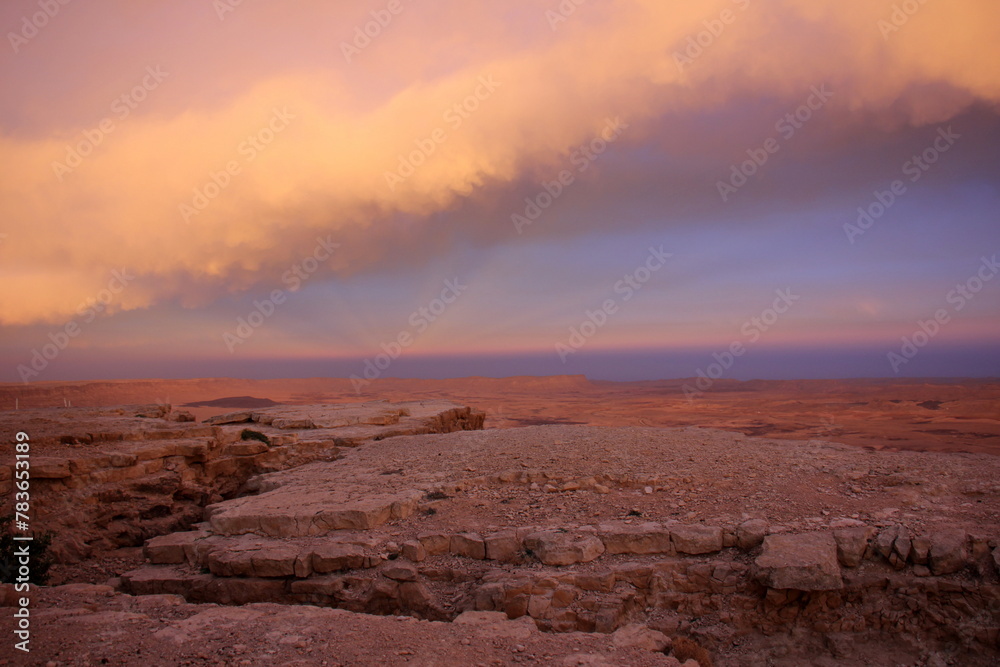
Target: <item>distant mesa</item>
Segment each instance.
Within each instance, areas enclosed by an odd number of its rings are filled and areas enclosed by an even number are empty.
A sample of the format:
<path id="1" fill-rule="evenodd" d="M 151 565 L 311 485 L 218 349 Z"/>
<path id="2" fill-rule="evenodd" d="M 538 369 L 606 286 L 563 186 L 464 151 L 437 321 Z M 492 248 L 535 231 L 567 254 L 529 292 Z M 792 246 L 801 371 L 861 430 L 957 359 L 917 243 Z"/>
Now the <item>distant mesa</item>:
<path id="1" fill-rule="evenodd" d="M 239 396 L 237 397 L 228 397 L 207 401 L 202 401 L 187 403 L 182 407 L 210 407 L 233 408 L 258 408 L 282 405 L 281 404 L 266 398 L 258 398 L 250 396 Z"/>

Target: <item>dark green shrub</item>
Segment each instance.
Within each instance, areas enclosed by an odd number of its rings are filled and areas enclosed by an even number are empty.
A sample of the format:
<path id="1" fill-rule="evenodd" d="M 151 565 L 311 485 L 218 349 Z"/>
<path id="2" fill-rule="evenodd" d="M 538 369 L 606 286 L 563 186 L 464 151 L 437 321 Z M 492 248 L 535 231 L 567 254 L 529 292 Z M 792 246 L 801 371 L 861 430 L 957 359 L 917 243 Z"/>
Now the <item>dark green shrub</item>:
<path id="1" fill-rule="evenodd" d="M 48 580 L 48 571 L 52 563 L 51 555 L 47 553 L 52 539 L 52 533 L 48 532 L 41 534 L 33 533 L 34 539 L 30 541 L 15 541 L 11 526 L 15 515 L 8 515 L 0 519 L 0 583 L 15 583 L 19 567 L 18 558 L 15 554 L 26 544 L 28 548 L 30 560 L 29 582 L 33 585 L 45 585 Z"/>
<path id="2" fill-rule="evenodd" d="M 249 429 L 244 429 L 241 433 L 241 440 L 256 440 L 264 443 L 270 446 L 270 440 L 266 435 L 260 432 Z"/>

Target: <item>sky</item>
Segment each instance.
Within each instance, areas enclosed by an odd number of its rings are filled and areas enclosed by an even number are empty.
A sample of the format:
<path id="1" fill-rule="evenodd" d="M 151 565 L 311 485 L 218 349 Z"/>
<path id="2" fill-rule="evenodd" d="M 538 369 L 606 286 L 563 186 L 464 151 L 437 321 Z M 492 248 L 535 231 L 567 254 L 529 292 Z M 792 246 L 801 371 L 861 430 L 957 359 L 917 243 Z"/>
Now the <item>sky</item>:
<path id="1" fill-rule="evenodd" d="M 356 377 L 444 377 L 457 375 L 584 374 L 596 379 L 887 377 L 1000 376 L 1000 39 L 1000 5 L 992 0 L 608 0 L 265 2 L 246 0 L 101 1 L 7 0 L 0 10 L 0 257 L 0 382 L 157 377 Z"/>

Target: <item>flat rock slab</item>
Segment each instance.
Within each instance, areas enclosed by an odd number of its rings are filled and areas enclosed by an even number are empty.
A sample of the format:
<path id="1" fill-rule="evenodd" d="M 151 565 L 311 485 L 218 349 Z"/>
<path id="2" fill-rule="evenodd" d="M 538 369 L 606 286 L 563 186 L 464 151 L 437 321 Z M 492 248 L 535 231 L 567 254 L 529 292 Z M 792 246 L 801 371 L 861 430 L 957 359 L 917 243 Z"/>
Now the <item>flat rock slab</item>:
<path id="1" fill-rule="evenodd" d="M 832 533 L 823 531 L 810 533 L 770 535 L 764 538 L 762 554 L 757 558 L 758 578 L 770 588 L 809 591 L 835 590 L 844 587 L 837 556 L 837 544 Z"/>
<path id="2" fill-rule="evenodd" d="M 364 493 L 367 487 L 348 484 L 334 485 L 325 476 L 317 476 L 310 483 L 279 488 L 266 493 L 225 502 L 209 508 L 210 524 L 213 532 L 222 535 L 236 535 L 248 533 L 277 537 L 295 537 L 320 535 L 339 530 L 368 530 L 383 524 L 391 519 L 405 518 L 414 512 L 423 492 L 410 489 L 402 489 L 396 492 Z"/>
<path id="3" fill-rule="evenodd" d="M 242 410 L 209 418 L 205 423 L 220 424 L 256 423 L 283 430 L 336 429 L 347 427 L 367 426 L 372 427 L 400 426 L 405 432 L 441 432 L 440 428 L 423 431 L 420 428 L 434 426 L 430 422 L 437 418 L 439 427 L 452 418 L 462 417 L 461 407 L 449 401 L 412 401 L 391 403 L 382 400 L 357 404 L 326 404 L 291 406 L 279 406 L 250 410 Z M 481 428 L 485 416 L 468 410 L 464 417 Z M 374 433 L 378 430 L 367 429 Z"/>

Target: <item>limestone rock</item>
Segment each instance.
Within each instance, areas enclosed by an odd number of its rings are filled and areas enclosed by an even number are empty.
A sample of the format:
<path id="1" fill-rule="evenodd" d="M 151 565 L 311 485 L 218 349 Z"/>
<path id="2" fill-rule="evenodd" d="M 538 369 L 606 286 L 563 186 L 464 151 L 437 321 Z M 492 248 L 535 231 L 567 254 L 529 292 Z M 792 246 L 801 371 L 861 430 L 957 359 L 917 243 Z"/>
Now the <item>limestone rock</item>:
<path id="1" fill-rule="evenodd" d="M 403 557 L 415 563 L 421 562 L 426 559 L 427 555 L 426 550 L 420 542 L 415 540 L 403 542 L 402 549 L 402 553 Z"/>
<path id="2" fill-rule="evenodd" d="M 843 584 L 837 558 L 837 545 L 831 532 L 814 532 L 812 533 L 770 535 L 765 538 L 763 552 L 757 559 L 758 579 L 768 587 L 776 589 L 789 589 L 805 591 L 819 591 L 841 589 Z"/>
<path id="3" fill-rule="evenodd" d="M 450 551 L 455 554 L 464 556 L 475 559 L 482 560 L 486 558 L 486 549 L 484 539 L 477 533 L 460 533 L 451 537 L 450 544 Z"/>
<path id="4" fill-rule="evenodd" d="M 921 565 L 927 565 L 931 546 L 931 541 L 929 536 L 917 536 L 911 540 L 911 558 L 914 563 Z"/>
<path id="5" fill-rule="evenodd" d="M 449 535 L 441 532 L 425 532 L 418 534 L 417 538 L 426 551 L 429 556 L 445 554 L 449 552 L 451 539 Z"/>
<path id="6" fill-rule="evenodd" d="M 504 562 L 508 562 L 516 559 L 521 552 L 521 543 L 515 531 L 505 531 L 485 537 L 485 557 L 490 560 L 495 560 Z"/>
<path id="7" fill-rule="evenodd" d="M 669 532 L 660 523 L 648 522 L 637 525 L 632 525 L 619 522 L 611 522 L 598 525 L 598 533 L 608 554 L 648 554 L 673 553 L 673 548 Z"/>
<path id="8" fill-rule="evenodd" d="M 867 526 L 854 526 L 834 529 L 833 533 L 836 543 L 838 560 L 844 567 L 857 567 L 863 560 L 871 538 L 875 533 L 875 528 Z"/>
<path id="9" fill-rule="evenodd" d="M 71 476 L 69 461 L 65 459 L 49 457 L 32 457 L 30 473 L 32 478 L 45 479 L 65 479 Z"/>
<path id="10" fill-rule="evenodd" d="M 873 543 L 874 550 L 885 559 L 889 560 L 894 548 L 896 541 L 902 536 L 906 536 L 905 529 L 898 525 L 894 525 L 882 529 L 878 534 Z"/>
<path id="11" fill-rule="evenodd" d="M 664 634 L 641 624 L 629 624 L 618 629 L 612 635 L 612 642 L 616 647 L 623 648 L 635 647 L 654 652 L 662 652 L 671 646 L 671 639 Z"/>
<path id="12" fill-rule="evenodd" d="M 931 535 L 931 548 L 929 554 L 929 566 L 934 575 L 952 574 L 964 568 L 968 562 L 967 547 L 966 549 L 967 535 L 963 530 L 943 530 Z"/>
<path id="13" fill-rule="evenodd" d="M 601 555 L 605 550 L 604 544 L 596 537 L 592 535 L 574 536 L 573 534 L 555 531 L 543 531 L 528 535 L 525 539 L 525 547 L 533 552 L 541 562 L 547 565 L 562 566 L 592 561 Z"/>
<path id="14" fill-rule="evenodd" d="M 740 523 L 736 530 L 736 546 L 744 551 L 748 551 L 763 543 L 768 531 L 768 523 L 762 519 L 751 519 Z"/>
<path id="15" fill-rule="evenodd" d="M 401 604 L 406 608 L 416 610 L 422 610 L 428 608 L 433 604 L 434 598 L 431 592 L 424 584 L 413 581 L 404 581 L 399 588 L 399 596 Z"/>
<path id="16" fill-rule="evenodd" d="M 394 563 L 385 568 L 382 572 L 383 576 L 398 581 L 415 581 L 417 577 L 417 568 L 411 564 L 405 563 Z"/>
<path id="17" fill-rule="evenodd" d="M 251 559 L 254 576 L 267 578 L 292 576 L 297 574 L 295 570 L 295 563 L 299 555 L 299 549 L 296 545 L 279 543 L 270 545 L 253 553 Z M 309 574 L 298 574 L 303 577 Z"/>
<path id="18" fill-rule="evenodd" d="M 912 548 L 912 541 L 908 532 L 905 527 L 902 526 L 893 544 L 893 550 L 903 562 L 907 561 L 910 555 Z"/>
<path id="19" fill-rule="evenodd" d="M 677 553 L 693 555 L 712 553 L 721 551 L 723 543 L 723 531 L 719 526 L 693 525 L 680 525 L 670 526 L 670 532 L 673 546 Z"/>
<path id="20" fill-rule="evenodd" d="M 145 557 L 155 564 L 178 564 L 194 560 L 194 544 L 197 540 L 208 537 L 208 533 L 201 531 L 186 531 L 159 536 L 151 539 L 145 543 L 143 551 Z"/>
<path id="21" fill-rule="evenodd" d="M 355 545 L 335 543 L 331 543 L 312 548 L 311 565 L 314 572 L 322 574 L 337 571 L 362 568 L 364 561 L 364 550 L 360 547 Z"/>

